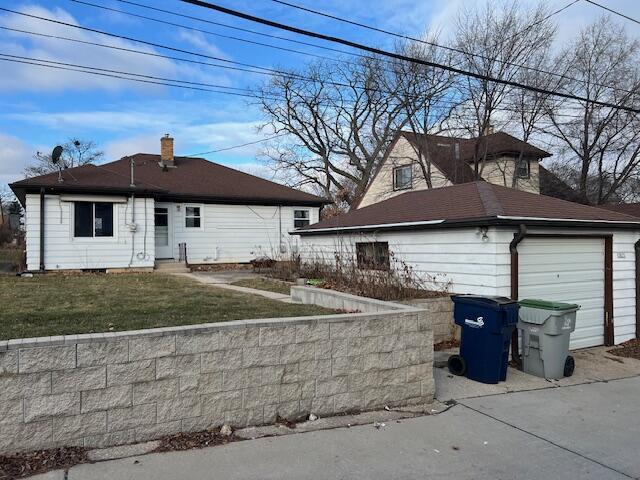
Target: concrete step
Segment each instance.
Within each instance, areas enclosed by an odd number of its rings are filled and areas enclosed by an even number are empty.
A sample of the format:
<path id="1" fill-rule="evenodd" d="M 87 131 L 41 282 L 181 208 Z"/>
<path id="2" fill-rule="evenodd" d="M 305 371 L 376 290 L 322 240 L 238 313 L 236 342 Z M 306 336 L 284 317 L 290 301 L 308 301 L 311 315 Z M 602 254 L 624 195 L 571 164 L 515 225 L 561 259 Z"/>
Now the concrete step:
<path id="1" fill-rule="evenodd" d="M 155 265 L 154 270 L 159 273 L 188 273 L 191 271 L 184 262 L 156 262 Z"/>

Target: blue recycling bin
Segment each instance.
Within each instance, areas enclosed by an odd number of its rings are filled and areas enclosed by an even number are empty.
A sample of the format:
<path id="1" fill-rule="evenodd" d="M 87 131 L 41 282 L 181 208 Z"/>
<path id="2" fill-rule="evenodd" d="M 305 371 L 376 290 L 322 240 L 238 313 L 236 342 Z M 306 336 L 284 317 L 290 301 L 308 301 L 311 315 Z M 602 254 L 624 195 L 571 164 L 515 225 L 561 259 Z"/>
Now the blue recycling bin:
<path id="1" fill-rule="evenodd" d="M 505 297 L 500 297 L 469 295 L 453 295 L 452 299 L 454 303 L 454 322 L 461 327 L 460 354 L 451 356 L 448 363 L 450 371 L 457 375 L 464 375 L 470 379 L 484 383 L 493 384 L 506 380 L 511 337 L 517 323 L 519 304 L 515 301 Z"/>

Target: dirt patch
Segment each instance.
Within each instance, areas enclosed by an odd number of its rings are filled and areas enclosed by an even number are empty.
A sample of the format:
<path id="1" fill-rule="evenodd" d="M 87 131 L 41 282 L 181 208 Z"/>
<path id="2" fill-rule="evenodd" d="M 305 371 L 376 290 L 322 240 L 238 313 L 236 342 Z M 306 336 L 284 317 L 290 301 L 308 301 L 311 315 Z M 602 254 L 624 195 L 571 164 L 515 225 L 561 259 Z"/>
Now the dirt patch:
<path id="1" fill-rule="evenodd" d="M 192 272 L 218 272 L 239 270 L 246 271 L 254 270 L 253 269 L 252 265 L 248 263 L 222 263 L 218 264 L 189 264 L 189 268 L 190 268 Z"/>
<path id="2" fill-rule="evenodd" d="M 0 456 L 0 480 L 21 478 L 57 469 L 67 469 L 75 465 L 87 462 L 87 449 L 79 447 L 66 447 L 55 449 L 43 450 L 6 456 Z"/>
<path id="3" fill-rule="evenodd" d="M 640 360 L 640 339 L 633 339 L 619 345 L 615 348 L 607 351 L 609 353 L 621 357 L 631 358 Z"/>
<path id="4" fill-rule="evenodd" d="M 163 437 L 159 439 L 160 445 L 154 452 L 178 451 L 196 449 L 225 444 L 242 440 L 234 435 L 225 436 L 220 433 L 220 429 L 206 430 L 197 432 L 187 433 L 179 433 Z"/>
<path id="5" fill-rule="evenodd" d="M 439 342 L 434 344 L 434 351 L 441 351 L 455 348 L 459 348 L 460 344 L 460 341 L 456 339 L 451 339 L 453 340 L 447 340 Z"/>

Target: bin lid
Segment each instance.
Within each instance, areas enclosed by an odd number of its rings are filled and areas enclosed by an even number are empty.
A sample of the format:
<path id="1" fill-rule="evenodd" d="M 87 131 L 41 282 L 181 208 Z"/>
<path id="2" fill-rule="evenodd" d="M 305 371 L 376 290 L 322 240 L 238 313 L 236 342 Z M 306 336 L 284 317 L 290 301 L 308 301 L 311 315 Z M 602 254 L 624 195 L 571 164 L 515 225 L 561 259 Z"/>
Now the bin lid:
<path id="1" fill-rule="evenodd" d="M 499 309 L 506 305 L 518 304 L 518 302 L 507 297 L 493 296 L 486 296 L 467 294 L 462 295 L 452 295 L 451 297 L 454 302 L 459 303 L 464 303 L 485 306 L 483 307 L 494 309 Z"/>
<path id="2" fill-rule="evenodd" d="M 575 304 L 560 302 L 549 301 L 540 299 L 524 299 L 519 301 L 520 306 L 525 307 L 539 309 L 556 311 L 567 310 L 575 310 L 579 308 L 579 305 Z"/>

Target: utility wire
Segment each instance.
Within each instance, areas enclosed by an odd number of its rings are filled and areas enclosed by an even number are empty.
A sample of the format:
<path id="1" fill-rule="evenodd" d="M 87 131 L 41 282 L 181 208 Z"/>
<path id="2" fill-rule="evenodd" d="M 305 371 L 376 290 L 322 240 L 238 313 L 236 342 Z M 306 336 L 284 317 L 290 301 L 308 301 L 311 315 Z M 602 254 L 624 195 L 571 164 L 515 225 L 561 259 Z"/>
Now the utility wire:
<path id="1" fill-rule="evenodd" d="M 227 151 L 240 148 L 257 144 L 272 140 L 283 137 L 289 135 L 288 133 L 282 133 L 284 134 L 279 134 L 268 137 L 255 141 L 245 143 L 208 151 L 196 153 L 191 155 L 187 155 L 187 157 L 193 157 Z"/>
<path id="2" fill-rule="evenodd" d="M 219 60 L 229 63 L 241 65 L 241 67 L 200 61 L 123 47 L 109 45 L 57 35 L 47 34 L 1 26 L 0 28 L 8 31 L 84 44 L 121 51 L 177 61 L 257 74 L 273 76 L 277 75 L 288 76 L 303 81 L 314 83 L 324 82 L 328 85 L 350 88 L 359 88 L 367 91 L 391 94 L 397 93 L 388 91 L 327 80 L 321 80 L 308 77 L 296 73 L 266 68 L 259 66 L 223 59 Z M 131 37 L 126 37 L 108 32 L 99 31 L 78 25 L 69 24 L 45 17 L 9 10 L 12 13 L 38 19 L 49 22 L 58 23 L 78 29 L 93 31 L 110 37 L 123 38 L 133 42 L 146 45 L 150 44 L 159 48 L 184 52 L 194 56 L 218 59 L 214 57 L 197 52 L 180 49 Z M 418 96 L 409 95 L 410 99 Z M 0 6 L 0 10 L 8 10 L 3 8 Z"/>
<path id="3" fill-rule="evenodd" d="M 635 113 L 640 113 L 640 109 L 587 98 L 572 94 L 555 91 L 528 85 L 515 81 L 497 78 L 482 74 L 439 63 L 416 58 L 397 53 L 384 50 L 355 42 L 338 37 L 315 32 L 263 18 L 211 3 L 200 0 L 180 0 L 181 2 L 216 11 L 232 16 L 309 37 L 321 39 L 330 42 L 340 44 L 378 55 L 425 66 L 441 69 L 465 76 L 491 82 L 510 86 L 542 94 L 564 98 L 581 102 L 587 102 L 592 104 Z"/>
<path id="4" fill-rule="evenodd" d="M 609 12 L 626 19 L 633 22 L 640 25 L 640 21 L 627 15 L 615 10 L 601 4 L 595 1 L 591 0 L 585 0 L 586 2 L 603 9 Z"/>
<path id="5" fill-rule="evenodd" d="M 149 10 L 196 21 L 217 26 L 244 32 L 265 37 L 284 41 L 297 44 L 339 53 L 361 57 L 362 55 L 357 53 L 316 44 L 258 31 L 218 22 L 203 18 L 180 13 L 152 6 L 139 3 L 129 0 L 115 0 L 121 3 L 131 5 Z"/>
<path id="6" fill-rule="evenodd" d="M 186 29 L 205 34 L 249 44 L 288 52 L 327 60 L 336 61 L 335 58 L 280 46 L 260 42 L 210 31 L 187 25 L 168 21 L 131 12 L 96 4 L 90 2 L 79 0 L 68 0 L 72 2 L 100 9 L 130 16 L 153 22 Z"/>

